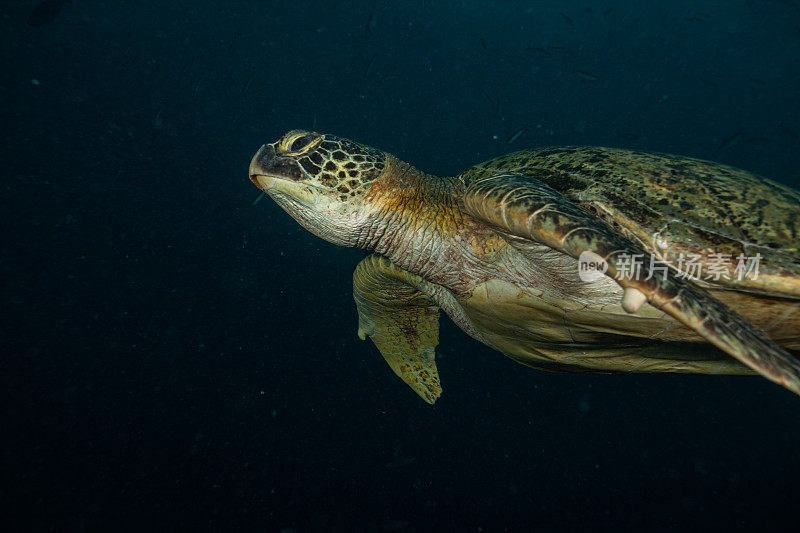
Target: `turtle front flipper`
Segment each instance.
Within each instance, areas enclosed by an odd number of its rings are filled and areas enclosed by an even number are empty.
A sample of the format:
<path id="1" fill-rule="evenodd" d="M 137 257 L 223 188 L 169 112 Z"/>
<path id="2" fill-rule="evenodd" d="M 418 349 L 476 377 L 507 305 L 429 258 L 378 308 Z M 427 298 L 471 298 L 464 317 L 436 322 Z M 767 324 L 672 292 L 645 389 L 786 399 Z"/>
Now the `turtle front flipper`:
<path id="1" fill-rule="evenodd" d="M 372 254 L 360 262 L 354 273 L 353 285 L 359 320 L 358 336 L 363 340 L 370 337 L 394 372 L 428 403 L 434 403 L 442 392 L 435 360 L 434 348 L 438 343 L 439 307 L 425 292 L 425 285 L 431 285 L 422 279 L 397 267 L 382 256 Z"/>
<path id="2" fill-rule="evenodd" d="M 607 265 L 606 273 L 624 288 L 622 304 L 627 312 L 636 312 L 645 301 L 664 311 L 702 336 L 711 343 L 770 380 L 800 394 L 800 362 L 779 346 L 764 333 L 692 281 L 679 277 L 673 271 L 650 267 L 655 264 L 647 251 L 598 218 L 582 210 L 554 189 L 531 177 L 517 174 L 498 173 L 481 176 L 462 175 L 465 187 L 463 199 L 465 211 L 475 218 L 491 225 L 508 234 L 538 242 L 577 259 L 586 251 L 596 253 Z M 632 257 L 641 257 L 641 267 L 637 276 L 625 276 L 625 270 Z"/>

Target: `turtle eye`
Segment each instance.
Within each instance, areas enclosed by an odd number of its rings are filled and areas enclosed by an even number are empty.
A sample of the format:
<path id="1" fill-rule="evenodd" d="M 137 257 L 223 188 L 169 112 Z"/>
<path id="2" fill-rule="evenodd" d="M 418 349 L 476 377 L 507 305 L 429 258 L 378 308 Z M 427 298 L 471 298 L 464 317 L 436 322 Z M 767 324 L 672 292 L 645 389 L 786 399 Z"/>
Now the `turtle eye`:
<path id="1" fill-rule="evenodd" d="M 310 135 L 305 135 L 300 137 L 293 141 L 290 147 L 290 151 L 295 152 L 300 152 L 305 148 L 314 140 L 314 136 Z"/>

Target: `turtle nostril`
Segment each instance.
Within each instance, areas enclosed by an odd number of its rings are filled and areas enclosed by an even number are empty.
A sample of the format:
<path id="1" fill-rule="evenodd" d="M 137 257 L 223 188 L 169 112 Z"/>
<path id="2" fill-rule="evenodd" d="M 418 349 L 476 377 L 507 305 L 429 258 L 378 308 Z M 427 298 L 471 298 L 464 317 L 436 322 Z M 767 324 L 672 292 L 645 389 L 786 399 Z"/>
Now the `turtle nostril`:
<path id="1" fill-rule="evenodd" d="M 273 146 L 268 144 L 269 145 L 262 146 L 258 153 L 259 158 L 262 163 L 266 164 L 270 162 L 275 158 L 276 154 L 275 150 Z"/>

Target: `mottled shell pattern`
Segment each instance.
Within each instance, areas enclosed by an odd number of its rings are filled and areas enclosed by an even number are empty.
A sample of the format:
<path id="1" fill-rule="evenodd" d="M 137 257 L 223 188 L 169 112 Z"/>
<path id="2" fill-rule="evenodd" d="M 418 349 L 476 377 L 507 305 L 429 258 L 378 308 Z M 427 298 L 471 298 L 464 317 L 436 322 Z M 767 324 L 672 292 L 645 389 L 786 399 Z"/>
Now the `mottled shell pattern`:
<path id="1" fill-rule="evenodd" d="M 706 266 L 718 254 L 731 258 L 760 256 L 758 278 L 740 280 L 734 275 L 735 261 L 728 262 L 729 275 L 715 280 L 713 284 L 759 293 L 795 297 L 800 296 L 800 192 L 757 175 L 721 164 L 681 156 L 595 147 L 557 147 L 516 152 L 473 166 L 462 174 L 462 179 L 470 179 L 499 171 L 528 175 L 543 182 L 566 196 L 578 206 L 604 220 L 626 236 L 635 240 L 660 259 L 675 264 L 681 255 L 699 255 Z"/>

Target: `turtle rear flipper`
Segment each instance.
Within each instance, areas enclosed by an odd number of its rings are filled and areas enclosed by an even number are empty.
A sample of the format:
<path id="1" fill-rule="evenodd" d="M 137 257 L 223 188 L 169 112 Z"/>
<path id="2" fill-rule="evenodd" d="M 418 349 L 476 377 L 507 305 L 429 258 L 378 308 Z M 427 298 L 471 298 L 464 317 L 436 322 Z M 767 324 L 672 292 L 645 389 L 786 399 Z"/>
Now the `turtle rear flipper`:
<path id="1" fill-rule="evenodd" d="M 613 278 L 625 289 L 622 304 L 627 311 L 634 312 L 646 301 L 692 329 L 716 346 L 767 378 L 800 395 L 800 362 L 779 346 L 765 334 L 692 281 L 678 277 L 673 272 L 650 268 L 651 256 L 646 250 L 623 235 L 598 218 L 582 210 L 554 189 L 531 177 L 517 174 L 498 173 L 478 177 L 466 176 L 462 178 L 466 187 L 463 196 L 464 209 L 470 215 L 506 233 L 541 243 L 577 259 L 587 250 L 598 255 L 607 263 L 607 275 Z M 622 277 L 625 257 L 640 256 L 643 260 L 638 277 Z"/>

